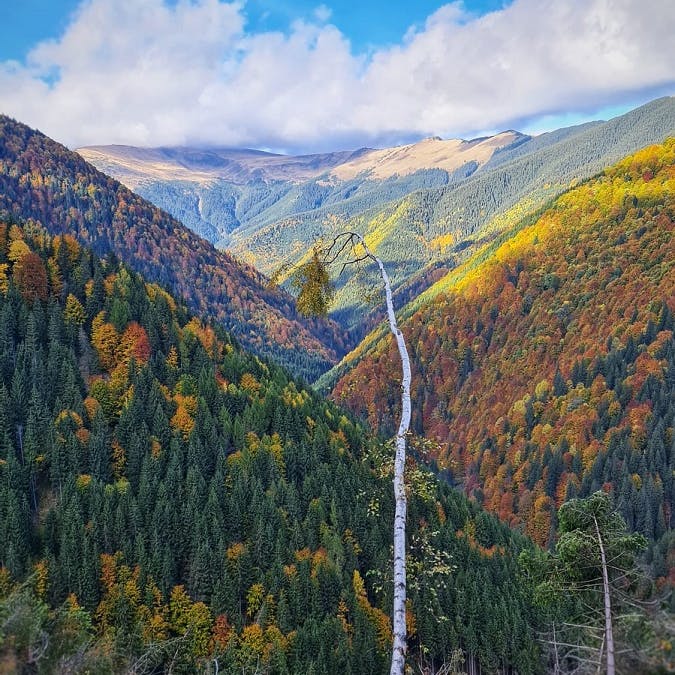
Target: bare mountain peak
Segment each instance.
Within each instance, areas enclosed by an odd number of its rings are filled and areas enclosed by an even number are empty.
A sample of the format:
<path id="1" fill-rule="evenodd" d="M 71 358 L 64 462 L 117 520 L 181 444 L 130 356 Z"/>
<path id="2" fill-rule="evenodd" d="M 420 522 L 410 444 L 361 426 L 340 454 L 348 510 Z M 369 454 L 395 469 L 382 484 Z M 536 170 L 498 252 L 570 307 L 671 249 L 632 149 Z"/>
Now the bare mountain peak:
<path id="1" fill-rule="evenodd" d="M 372 152 L 368 149 L 293 156 L 252 149 L 181 147 L 142 148 L 121 145 L 89 146 L 78 149 L 79 154 L 102 170 L 114 176 L 133 189 L 145 183 L 167 180 L 178 180 L 204 184 L 220 179 L 237 184 L 244 184 L 260 180 L 300 182 L 318 177 L 345 162 Z"/>
<path id="2" fill-rule="evenodd" d="M 105 172 L 111 174 L 133 189 L 143 184 L 157 181 L 176 180 L 204 184 L 220 179 L 240 184 L 263 180 L 301 182 L 329 173 L 333 179 L 348 180 L 366 172 L 372 179 L 385 179 L 395 175 L 406 175 L 420 170 L 436 168 L 451 171 L 468 162 L 484 163 L 488 161 L 496 149 L 507 146 L 522 135 L 514 131 L 507 131 L 493 136 L 468 140 L 456 139 L 443 139 L 439 136 L 431 136 L 415 143 L 379 149 L 363 148 L 352 150 L 300 155 L 282 155 L 256 149 L 216 147 L 192 147 L 186 146 L 146 148 L 123 145 L 97 145 L 84 147 L 76 150 L 86 159 Z"/>
<path id="3" fill-rule="evenodd" d="M 343 180 L 348 180 L 364 173 L 375 179 L 386 179 L 396 175 L 408 175 L 424 169 L 440 169 L 451 172 L 470 162 L 474 162 L 481 165 L 489 161 L 495 151 L 511 144 L 523 136 L 520 132 L 506 131 L 496 135 L 468 140 L 458 139 L 443 139 L 438 136 L 431 136 L 415 143 L 377 150 L 342 164 L 333 169 L 332 175 Z"/>

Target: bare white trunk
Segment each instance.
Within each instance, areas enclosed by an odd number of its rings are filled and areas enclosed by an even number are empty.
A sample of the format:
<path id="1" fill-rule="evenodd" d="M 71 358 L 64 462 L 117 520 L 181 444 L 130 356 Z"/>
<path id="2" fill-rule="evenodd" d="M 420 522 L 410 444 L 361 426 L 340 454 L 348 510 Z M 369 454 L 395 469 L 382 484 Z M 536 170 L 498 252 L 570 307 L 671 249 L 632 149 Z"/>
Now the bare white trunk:
<path id="1" fill-rule="evenodd" d="M 615 675 L 615 656 L 612 624 L 611 603 L 608 576 L 605 552 L 602 539 L 596 518 L 594 519 L 597 537 L 600 551 L 603 582 L 605 629 L 607 675 Z"/>
<path id="2" fill-rule="evenodd" d="M 358 237 L 367 255 L 377 263 L 385 288 L 387 312 L 391 333 L 395 337 L 402 364 L 401 403 L 401 416 L 395 443 L 394 486 L 395 501 L 394 546 L 393 648 L 390 675 L 404 675 L 407 644 L 406 613 L 406 558 L 405 539 L 407 504 L 404 477 L 406 446 L 411 417 L 411 370 L 410 361 L 404 337 L 397 324 L 394 310 L 390 280 L 381 260 L 370 252 L 363 238 Z"/>

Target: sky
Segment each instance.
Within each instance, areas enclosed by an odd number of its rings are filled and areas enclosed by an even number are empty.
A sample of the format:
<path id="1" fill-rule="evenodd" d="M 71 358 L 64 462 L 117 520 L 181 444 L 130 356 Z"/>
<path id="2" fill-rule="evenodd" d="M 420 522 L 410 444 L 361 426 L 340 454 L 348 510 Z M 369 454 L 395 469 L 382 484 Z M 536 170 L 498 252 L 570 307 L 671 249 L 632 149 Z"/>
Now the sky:
<path id="1" fill-rule="evenodd" d="M 675 95 L 675 3 L 668 0 L 473 0 L 445 3 L 434 0 L 239 0 L 25 0 L 0 2 L 0 111 L 37 128 L 70 147 L 114 143 L 147 146 L 170 145 L 213 145 L 301 152 L 399 144 L 430 136 L 469 138 L 512 128 L 532 134 L 593 119 L 607 119 L 661 95 Z"/>

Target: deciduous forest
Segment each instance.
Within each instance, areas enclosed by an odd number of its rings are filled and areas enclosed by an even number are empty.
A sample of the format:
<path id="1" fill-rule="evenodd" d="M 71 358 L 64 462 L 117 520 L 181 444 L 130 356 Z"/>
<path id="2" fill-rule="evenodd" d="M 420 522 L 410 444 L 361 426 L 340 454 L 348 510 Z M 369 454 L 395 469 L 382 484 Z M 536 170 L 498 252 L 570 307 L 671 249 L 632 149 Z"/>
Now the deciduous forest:
<path id="1" fill-rule="evenodd" d="M 396 346 L 377 328 L 330 373 L 353 340 L 333 322 L 302 319 L 303 301 L 270 286 L 261 274 L 208 244 L 178 222 L 40 133 L 0 116 L 0 673 L 387 673 L 392 649 L 393 437 L 399 414 L 401 371 Z M 615 664 L 617 673 L 666 673 L 673 665 L 675 331 L 675 139 L 642 149 L 549 201 L 535 213 L 515 207 L 462 256 L 425 271 L 425 282 L 411 278 L 399 298 L 417 296 L 398 313 L 413 367 L 412 423 L 407 464 L 407 667 L 414 673 L 584 674 Z M 369 247 L 389 246 L 412 200 L 397 203 L 364 238 Z M 328 399 L 306 383 L 320 374 L 334 387 Z M 444 231 L 439 251 L 454 239 Z M 414 199 L 432 199 L 426 187 Z"/>
<path id="2" fill-rule="evenodd" d="M 673 561 L 665 553 L 672 544 L 674 377 L 675 248 L 673 242 L 675 141 L 636 153 L 555 201 L 539 218 L 522 223 L 499 245 L 492 246 L 443 279 L 418 300 L 418 308 L 403 323 L 413 362 L 413 427 L 439 443 L 438 464 L 465 493 L 546 548 L 555 542 L 556 510 L 565 500 L 601 489 L 612 492 L 629 526 L 653 541 L 656 576 L 667 577 Z M 336 384 L 333 396 L 386 434 L 392 433 L 397 397 L 397 376 L 392 367 L 393 343 L 385 338 Z M 390 383 L 387 388 L 369 386 L 374 381 Z"/>

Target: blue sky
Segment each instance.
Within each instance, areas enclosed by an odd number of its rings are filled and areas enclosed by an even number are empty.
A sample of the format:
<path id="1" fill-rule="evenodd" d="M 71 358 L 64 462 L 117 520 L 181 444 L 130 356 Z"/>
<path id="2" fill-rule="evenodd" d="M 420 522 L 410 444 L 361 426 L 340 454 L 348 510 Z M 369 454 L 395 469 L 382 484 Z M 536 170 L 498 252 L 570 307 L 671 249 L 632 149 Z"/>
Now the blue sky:
<path id="1" fill-rule="evenodd" d="M 616 115 L 656 97 L 675 94 L 675 3 L 657 0 L 471 0 L 447 3 L 429 0 L 352 2 L 339 0 L 0 0 L 0 110 L 73 147 L 88 144 L 121 143 L 147 146 L 185 144 L 244 146 L 294 152 L 399 144 L 432 135 L 466 138 L 511 128 L 532 133 Z"/>
<path id="2" fill-rule="evenodd" d="M 249 26 L 253 31 L 286 30 L 296 19 L 312 17 L 321 5 L 330 10 L 330 20 L 351 40 L 354 51 L 368 51 L 374 47 L 399 42 L 411 25 L 422 22 L 434 11 L 445 3 L 435 0 L 405 0 L 401 1 L 373 0 L 335 0 L 322 3 L 309 0 L 250 0 L 246 5 Z M 40 41 L 58 37 L 67 27 L 70 17 L 80 4 L 80 0 L 4 0 L 0 5 L 0 60 L 14 59 L 23 60 L 31 48 Z M 507 3 L 503 0 L 473 0 L 465 4 L 472 13 L 481 14 L 500 8 Z"/>
<path id="3" fill-rule="evenodd" d="M 8 0 L 0 4 L 0 60 L 17 59 L 23 59 L 31 48 L 39 41 L 57 36 L 67 27 L 69 15 L 79 5 L 77 0 L 52 1 L 46 0 L 24 0 L 17 2 Z"/>
<path id="4" fill-rule="evenodd" d="M 424 22 L 427 17 L 445 3 L 435 0 L 364 0 L 360 1 L 346 0 L 327 1 L 322 4 L 330 10 L 330 20 L 349 38 L 355 51 L 369 51 L 373 48 L 399 42 L 410 26 Z M 301 1 L 279 0 L 255 0 L 246 4 L 251 14 L 251 26 L 255 29 L 286 29 L 292 21 L 301 16 L 311 16 L 316 10 L 318 3 L 306 0 Z M 504 0 L 473 0 L 465 4 L 468 10 L 476 14 L 482 14 L 499 8 L 508 3 Z"/>

